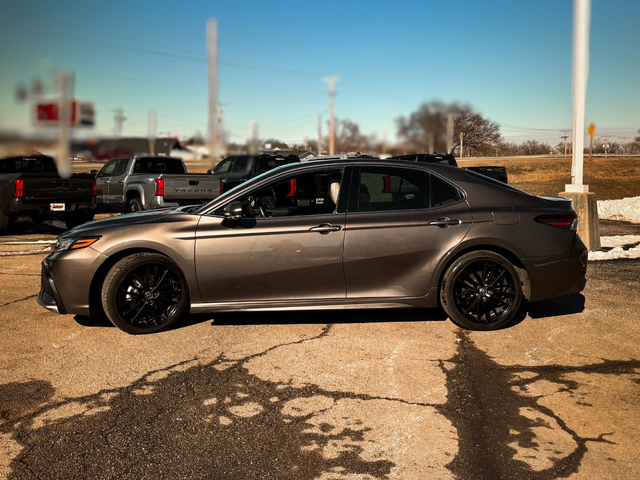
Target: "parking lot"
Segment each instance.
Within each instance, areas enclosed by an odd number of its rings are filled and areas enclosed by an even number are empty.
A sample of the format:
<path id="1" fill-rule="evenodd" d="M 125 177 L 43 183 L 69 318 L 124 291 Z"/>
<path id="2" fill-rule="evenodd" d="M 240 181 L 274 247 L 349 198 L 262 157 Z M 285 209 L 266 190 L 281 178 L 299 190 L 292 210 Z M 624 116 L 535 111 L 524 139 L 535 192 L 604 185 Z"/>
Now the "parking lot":
<path id="1" fill-rule="evenodd" d="M 639 260 L 590 262 L 585 293 L 530 305 L 526 319 L 499 332 L 478 333 L 460 330 L 439 310 L 349 310 L 337 312 L 233 313 L 193 316 L 174 330 L 135 338 L 92 318 L 53 315 L 37 305 L 39 265 L 59 228 L 22 225 L 0 240 L 0 422 L 0 478 L 498 478 L 632 478 L 639 474 L 640 392 Z M 605 222 L 602 235 L 638 234 L 637 225 Z"/>

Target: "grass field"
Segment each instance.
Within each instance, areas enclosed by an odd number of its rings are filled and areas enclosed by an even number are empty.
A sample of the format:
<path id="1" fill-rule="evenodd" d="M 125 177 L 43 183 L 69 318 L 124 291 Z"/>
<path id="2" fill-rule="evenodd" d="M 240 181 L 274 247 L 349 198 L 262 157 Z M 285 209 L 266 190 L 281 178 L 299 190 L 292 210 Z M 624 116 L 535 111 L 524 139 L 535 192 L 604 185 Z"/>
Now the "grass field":
<path id="1" fill-rule="evenodd" d="M 564 185 L 571 182 L 571 158 L 515 158 L 487 159 L 477 160 L 473 159 L 460 161 L 460 166 L 482 166 L 493 165 L 506 167 L 511 185 L 533 194 L 543 196 L 555 196 L 566 189 Z M 591 192 L 595 192 L 599 200 L 617 199 L 628 197 L 640 196 L 640 157 L 630 157 L 624 158 L 611 157 L 607 158 L 595 158 L 590 161 L 585 159 L 585 174 L 584 183 L 588 185 Z"/>

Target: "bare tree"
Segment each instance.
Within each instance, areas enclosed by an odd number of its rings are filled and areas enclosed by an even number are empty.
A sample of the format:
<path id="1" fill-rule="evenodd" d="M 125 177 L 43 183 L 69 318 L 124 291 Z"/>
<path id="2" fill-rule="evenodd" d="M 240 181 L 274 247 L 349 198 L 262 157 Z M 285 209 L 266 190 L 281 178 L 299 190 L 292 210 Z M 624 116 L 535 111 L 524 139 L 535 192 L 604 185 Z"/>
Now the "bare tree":
<path id="1" fill-rule="evenodd" d="M 498 125 L 473 112 L 470 106 L 456 103 L 447 104 L 439 101 L 433 101 L 429 103 L 424 103 L 407 118 L 403 117 L 396 119 L 398 138 L 404 142 L 407 151 L 428 152 L 430 145 L 430 136 L 433 135 L 433 144 L 435 151 L 445 152 L 447 145 L 446 130 L 449 113 L 454 115 L 454 143 L 450 154 L 459 148 L 459 134 L 463 133 L 463 144 L 468 146 L 472 154 L 478 154 L 483 155 L 494 154 L 502 139 Z"/>
<path id="2" fill-rule="evenodd" d="M 552 148 L 546 143 L 541 142 L 537 140 L 529 140 L 522 143 L 520 147 L 523 155 L 540 155 L 547 154 L 551 153 Z"/>
<path id="3" fill-rule="evenodd" d="M 499 125 L 486 119 L 478 114 L 470 114 L 457 117 L 454 123 L 455 129 L 454 139 L 458 139 L 454 143 L 451 153 L 458 149 L 458 154 L 460 144 L 459 137 L 461 132 L 463 135 L 463 146 L 466 153 L 474 156 L 491 155 L 495 155 L 497 147 L 501 144 L 502 138 Z"/>

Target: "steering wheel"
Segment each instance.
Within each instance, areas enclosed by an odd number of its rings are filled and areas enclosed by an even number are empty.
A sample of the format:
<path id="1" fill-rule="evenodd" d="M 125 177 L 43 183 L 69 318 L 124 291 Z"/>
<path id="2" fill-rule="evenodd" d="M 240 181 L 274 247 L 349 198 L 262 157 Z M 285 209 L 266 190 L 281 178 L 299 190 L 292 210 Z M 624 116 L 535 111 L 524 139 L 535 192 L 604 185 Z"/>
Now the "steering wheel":
<path id="1" fill-rule="evenodd" d="M 259 211 L 261 216 L 264 218 L 268 217 L 268 213 L 264 207 L 260 197 L 255 197 L 251 196 L 249 197 L 248 198 L 248 206 L 253 216 L 255 217 L 254 209 L 257 207 Z"/>
<path id="2" fill-rule="evenodd" d="M 266 211 L 261 202 L 259 205 L 259 210 L 263 218 L 266 218 L 268 216 Z"/>

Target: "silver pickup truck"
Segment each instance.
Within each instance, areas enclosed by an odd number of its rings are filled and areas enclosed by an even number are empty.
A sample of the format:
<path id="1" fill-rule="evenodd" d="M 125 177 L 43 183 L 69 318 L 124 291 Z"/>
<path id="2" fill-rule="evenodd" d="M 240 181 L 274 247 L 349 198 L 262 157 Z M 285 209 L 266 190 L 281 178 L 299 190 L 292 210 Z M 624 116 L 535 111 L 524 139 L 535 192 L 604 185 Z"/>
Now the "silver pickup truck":
<path id="1" fill-rule="evenodd" d="M 100 171 L 95 171 L 97 186 L 97 211 L 130 212 L 205 203 L 220 195 L 220 180 L 212 178 L 206 174 L 188 174 L 182 159 L 164 156 L 138 156 L 131 158 L 114 159 L 105 164 Z"/>

